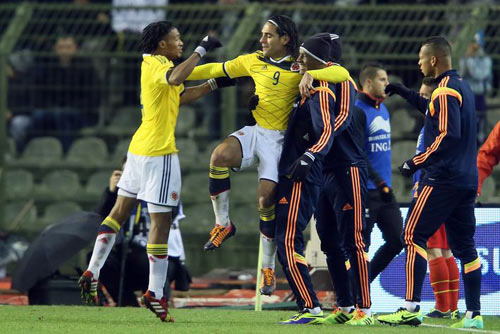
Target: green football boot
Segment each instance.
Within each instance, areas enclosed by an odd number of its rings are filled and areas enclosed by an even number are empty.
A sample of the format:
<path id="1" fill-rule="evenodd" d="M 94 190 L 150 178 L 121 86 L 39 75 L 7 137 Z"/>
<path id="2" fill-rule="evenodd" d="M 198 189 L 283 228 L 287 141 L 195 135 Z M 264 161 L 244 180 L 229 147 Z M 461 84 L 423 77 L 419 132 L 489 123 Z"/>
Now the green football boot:
<path id="1" fill-rule="evenodd" d="M 374 317 L 370 315 L 370 316 L 366 314 L 366 313 L 359 309 L 357 309 L 354 313 L 353 317 L 348 321 L 345 323 L 346 325 L 357 326 L 365 326 L 374 325 L 375 321 Z"/>
<path id="2" fill-rule="evenodd" d="M 405 308 L 401 308 L 394 313 L 386 315 L 382 315 L 377 318 L 378 321 L 384 324 L 394 325 L 404 325 L 419 326 L 423 320 L 423 316 L 419 306 L 415 312 L 410 312 Z"/>
<path id="3" fill-rule="evenodd" d="M 470 328 L 483 329 L 484 325 L 482 316 L 479 315 L 471 319 L 469 319 L 465 317 L 459 322 L 455 323 L 450 326 L 452 328 Z"/>
<path id="4" fill-rule="evenodd" d="M 339 308 L 337 308 L 328 316 L 324 318 L 323 323 L 326 324 L 332 325 L 337 324 L 343 324 L 352 319 L 354 315 L 355 311 L 353 308 L 351 312 L 346 312 Z"/>

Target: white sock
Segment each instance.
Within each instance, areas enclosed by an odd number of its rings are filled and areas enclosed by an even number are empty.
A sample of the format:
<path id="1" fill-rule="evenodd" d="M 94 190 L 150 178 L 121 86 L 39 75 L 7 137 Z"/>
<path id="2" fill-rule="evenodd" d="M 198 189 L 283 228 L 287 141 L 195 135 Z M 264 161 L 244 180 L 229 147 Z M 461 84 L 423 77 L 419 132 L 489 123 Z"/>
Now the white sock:
<path id="1" fill-rule="evenodd" d="M 316 307 L 312 309 L 306 308 L 306 310 L 310 313 L 314 315 L 317 315 L 321 313 L 322 311 L 320 307 L 318 307 L 320 306 Z"/>
<path id="2" fill-rule="evenodd" d="M 471 311 L 466 311 L 465 317 L 468 319 L 472 319 L 473 312 Z"/>
<path id="3" fill-rule="evenodd" d="M 343 307 L 339 307 L 343 312 L 348 313 L 352 312 L 354 309 L 354 305 L 350 305 L 352 306 Z"/>
<path id="4" fill-rule="evenodd" d="M 168 257 L 158 257 L 154 255 L 148 254 L 149 264 L 149 279 L 148 290 L 154 293 L 156 299 L 161 299 L 163 296 L 163 290 L 167 275 L 168 265 Z"/>
<path id="5" fill-rule="evenodd" d="M 270 268 L 274 270 L 275 268 L 275 257 L 277 249 L 276 243 L 271 239 L 268 238 L 263 235 L 261 235 L 263 248 L 263 255 L 262 268 Z"/>
<path id="6" fill-rule="evenodd" d="M 93 273 L 95 279 L 98 279 L 99 275 L 101 269 L 105 263 L 109 254 L 113 247 L 116 239 L 116 233 L 104 233 L 97 236 L 92 254 L 89 265 L 87 270 Z"/>
<path id="7" fill-rule="evenodd" d="M 405 306 L 405 309 L 413 313 L 419 304 L 418 302 L 410 301 L 405 301 L 404 308 Z"/>
<path id="8" fill-rule="evenodd" d="M 372 313 L 370 309 L 368 308 L 361 308 L 361 312 L 362 310 L 366 315 L 371 316 Z"/>
<path id="9" fill-rule="evenodd" d="M 230 225 L 229 212 L 229 197 L 230 190 L 225 191 L 215 196 L 210 196 L 212 203 L 216 221 L 216 224 L 226 227 Z"/>

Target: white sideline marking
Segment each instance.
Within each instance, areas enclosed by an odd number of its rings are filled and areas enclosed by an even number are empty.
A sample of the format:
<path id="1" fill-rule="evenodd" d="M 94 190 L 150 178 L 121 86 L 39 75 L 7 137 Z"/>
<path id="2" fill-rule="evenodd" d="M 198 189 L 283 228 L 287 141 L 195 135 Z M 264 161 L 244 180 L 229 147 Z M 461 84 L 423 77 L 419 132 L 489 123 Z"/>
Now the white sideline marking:
<path id="1" fill-rule="evenodd" d="M 480 329 L 468 328 L 452 328 L 448 326 L 441 325 L 437 325 L 429 324 L 422 323 L 421 326 L 431 327 L 440 328 L 444 328 L 453 330 L 457 330 L 471 332 L 485 333 L 489 333 L 500 334 L 500 332 L 496 331 L 484 330 Z"/>

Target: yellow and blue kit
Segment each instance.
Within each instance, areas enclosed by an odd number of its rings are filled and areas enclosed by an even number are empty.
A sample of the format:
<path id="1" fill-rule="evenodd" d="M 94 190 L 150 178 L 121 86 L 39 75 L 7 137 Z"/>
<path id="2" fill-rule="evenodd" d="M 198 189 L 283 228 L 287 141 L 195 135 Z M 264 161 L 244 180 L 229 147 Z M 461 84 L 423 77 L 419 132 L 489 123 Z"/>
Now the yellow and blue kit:
<path id="1" fill-rule="evenodd" d="M 133 136 L 129 148 L 129 152 L 137 155 L 146 156 L 160 156 L 176 152 L 178 151 L 175 144 L 175 127 L 179 110 L 180 96 L 184 89 L 184 85 L 174 86 L 169 84 L 167 80 L 167 74 L 174 66 L 173 62 L 161 55 L 154 55 L 144 54 L 141 68 L 141 91 L 142 119 L 141 124 Z"/>
<path id="2" fill-rule="evenodd" d="M 264 56 L 261 50 L 251 53 L 239 56 L 234 59 L 221 63 L 210 63 L 197 66 L 187 80 L 199 80 L 226 76 L 230 78 L 245 77 L 251 77 L 255 84 L 255 94 L 259 96 L 259 102 L 252 114 L 259 126 L 272 130 L 286 130 L 290 113 L 299 91 L 298 86 L 302 77 L 299 72 L 299 68 L 294 59 L 289 56 L 277 60 Z M 340 66 L 331 66 L 324 69 L 308 71 L 315 79 L 336 83 L 344 81 L 350 77 L 347 70 Z"/>

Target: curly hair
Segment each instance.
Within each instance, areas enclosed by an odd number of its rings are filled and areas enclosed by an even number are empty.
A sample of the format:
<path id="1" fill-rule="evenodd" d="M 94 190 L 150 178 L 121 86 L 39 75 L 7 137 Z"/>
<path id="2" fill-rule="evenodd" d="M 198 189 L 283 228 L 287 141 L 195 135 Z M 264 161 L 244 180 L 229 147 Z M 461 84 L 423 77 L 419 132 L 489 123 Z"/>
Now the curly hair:
<path id="1" fill-rule="evenodd" d="M 161 21 L 153 23 L 146 26 L 143 30 L 141 40 L 141 46 L 142 52 L 146 53 L 150 53 L 154 52 L 157 48 L 160 41 L 172 30 L 176 28 L 171 22 L 167 21 Z"/>

